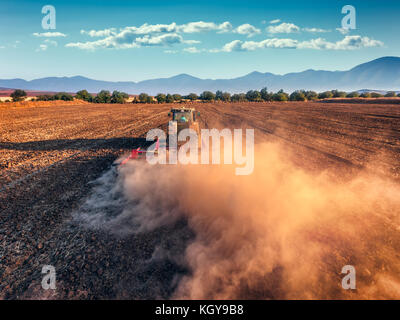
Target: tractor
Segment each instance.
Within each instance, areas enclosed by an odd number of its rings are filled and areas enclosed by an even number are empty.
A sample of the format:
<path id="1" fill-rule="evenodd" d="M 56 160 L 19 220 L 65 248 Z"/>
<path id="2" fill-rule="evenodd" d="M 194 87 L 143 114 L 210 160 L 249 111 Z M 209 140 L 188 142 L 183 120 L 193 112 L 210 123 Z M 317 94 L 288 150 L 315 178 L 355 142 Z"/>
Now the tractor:
<path id="1" fill-rule="evenodd" d="M 190 129 L 194 130 L 199 138 L 200 140 L 200 132 L 198 120 L 197 122 L 195 117 L 200 115 L 199 111 L 197 114 L 194 108 L 172 108 L 168 114 L 169 117 L 173 116 L 172 117 L 172 124 L 177 127 L 176 128 L 176 132 L 178 136 L 179 135 L 180 131 L 184 129 Z"/>
<path id="2" fill-rule="evenodd" d="M 170 146 L 169 145 L 169 126 L 174 126 L 173 130 L 176 134 L 176 140 L 181 130 L 186 129 L 191 129 L 195 131 L 197 135 L 199 141 L 201 141 L 200 137 L 200 133 L 199 124 L 196 120 L 196 116 L 200 116 L 200 112 L 196 112 L 194 108 L 172 108 L 168 114 L 168 116 L 172 118 L 167 129 L 167 138 L 165 142 L 168 150 Z M 116 165 L 124 164 L 133 159 L 141 159 L 148 151 L 144 150 L 140 147 L 136 149 L 133 149 L 130 156 L 125 159 L 121 162 L 114 163 Z M 153 152 L 158 153 L 160 142 L 158 139 L 156 143 L 156 148 Z M 176 148 L 185 143 L 186 142 L 177 142 Z"/>

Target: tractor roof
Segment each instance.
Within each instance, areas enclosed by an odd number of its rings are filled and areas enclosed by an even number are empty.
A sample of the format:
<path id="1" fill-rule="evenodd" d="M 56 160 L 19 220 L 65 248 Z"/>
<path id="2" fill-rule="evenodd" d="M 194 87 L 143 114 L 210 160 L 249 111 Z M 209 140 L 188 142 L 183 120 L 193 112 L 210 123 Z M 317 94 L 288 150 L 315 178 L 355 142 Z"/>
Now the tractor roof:
<path id="1" fill-rule="evenodd" d="M 195 108 L 188 108 L 182 107 L 184 108 L 173 108 L 172 107 L 171 112 L 194 112 L 195 110 Z"/>

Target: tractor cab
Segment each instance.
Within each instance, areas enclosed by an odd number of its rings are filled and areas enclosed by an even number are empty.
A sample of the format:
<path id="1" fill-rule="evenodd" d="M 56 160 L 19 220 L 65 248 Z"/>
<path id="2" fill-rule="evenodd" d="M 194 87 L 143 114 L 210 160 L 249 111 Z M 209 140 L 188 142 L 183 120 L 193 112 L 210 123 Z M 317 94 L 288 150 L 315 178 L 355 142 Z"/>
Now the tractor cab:
<path id="1" fill-rule="evenodd" d="M 178 135 L 181 130 L 186 129 L 193 129 L 197 134 L 199 138 L 200 136 L 199 124 L 195 116 L 199 116 L 200 114 L 198 111 L 197 114 L 194 108 L 172 108 L 170 111 L 169 116 L 173 118 L 171 120 L 176 127 L 176 131 Z"/>
<path id="2" fill-rule="evenodd" d="M 184 123 L 189 122 L 187 123 L 195 122 L 196 120 L 196 116 L 195 109 L 193 108 L 172 108 L 169 115 L 171 116 L 172 114 L 172 121 L 176 121 L 182 123 Z"/>

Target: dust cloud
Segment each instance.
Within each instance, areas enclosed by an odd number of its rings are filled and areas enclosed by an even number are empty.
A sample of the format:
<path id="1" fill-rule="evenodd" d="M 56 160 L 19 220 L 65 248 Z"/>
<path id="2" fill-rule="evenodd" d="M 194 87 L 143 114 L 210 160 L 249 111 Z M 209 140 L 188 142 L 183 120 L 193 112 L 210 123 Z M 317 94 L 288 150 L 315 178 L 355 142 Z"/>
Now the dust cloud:
<path id="1" fill-rule="evenodd" d="M 281 147 L 276 144 L 266 143 L 256 146 L 254 173 L 248 176 L 236 176 L 232 165 L 150 165 L 144 161 L 132 161 L 119 169 L 119 175 L 102 201 L 113 204 L 119 214 L 105 213 L 100 202 L 93 201 L 99 209 L 97 214 L 82 214 L 89 224 L 104 228 L 121 236 L 131 233 L 146 233 L 184 218 L 195 236 L 187 245 L 183 259 L 191 271 L 181 278 L 172 298 L 205 299 L 383 299 L 400 298 L 400 187 L 393 182 L 361 172 L 352 178 L 340 181 L 323 171 L 317 174 L 306 172 L 293 165 Z M 341 285 L 344 275 L 341 271 L 344 265 L 353 265 L 356 270 L 357 290 L 344 290 Z M 117 196 L 120 192 L 124 195 L 124 200 Z"/>

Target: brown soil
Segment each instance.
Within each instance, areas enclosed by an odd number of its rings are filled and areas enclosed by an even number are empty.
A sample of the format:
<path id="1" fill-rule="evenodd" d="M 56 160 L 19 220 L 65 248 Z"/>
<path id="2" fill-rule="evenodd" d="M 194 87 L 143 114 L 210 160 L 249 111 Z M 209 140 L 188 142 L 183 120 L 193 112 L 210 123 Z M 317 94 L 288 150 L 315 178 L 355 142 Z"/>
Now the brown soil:
<path id="1" fill-rule="evenodd" d="M 168 119 L 167 114 L 171 105 L 141 104 L 107 105 L 98 104 L 58 105 L 37 106 L 0 107 L 0 296 L 7 299 L 38 298 L 87 298 L 91 299 L 124 298 L 168 298 L 173 290 L 171 278 L 166 286 L 150 292 L 145 290 L 148 273 L 164 277 L 171 266 L 159 265 L 138 273 L 135 261 L 150 258 L 158 244 L 158 239 L 171 230 L 158 230 L 156 234 L 150 234 L 122 239 L 117 239 L 101 232 L 84 230 L 68 223 L 72 213 L 89 193 L 92 187 L 90 183 L 108 169 L 117 157 L 133 148 L 143 144 L 143 137 L 149 129 L 164 126 Z M 201 112 L 200 121 L 203 127 L 255 128 L 256 142 L 269 141 L 281 141 L 294 156 L 296 163 L 308 170 L 321 170 L 328 169 L 334 172 L 348 172 L 370 167 L 378 173 L 397 180 L 400 176 L 400 106 L 391 104 L 297 103 L 222 103 L 204 104 L 190 104 Z M 45 264 L 55 265 L 57 272 L 57 292 L 50 294 L 41 289 L 41 267 Z M 138 289 L 129 291 L 123 284 L 125 280 Z M 171 244 L 180 250 L 178 238 L 177 243 Z"/>

